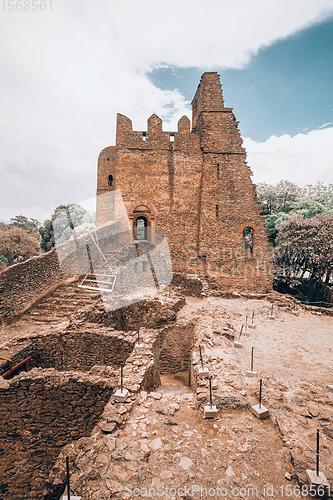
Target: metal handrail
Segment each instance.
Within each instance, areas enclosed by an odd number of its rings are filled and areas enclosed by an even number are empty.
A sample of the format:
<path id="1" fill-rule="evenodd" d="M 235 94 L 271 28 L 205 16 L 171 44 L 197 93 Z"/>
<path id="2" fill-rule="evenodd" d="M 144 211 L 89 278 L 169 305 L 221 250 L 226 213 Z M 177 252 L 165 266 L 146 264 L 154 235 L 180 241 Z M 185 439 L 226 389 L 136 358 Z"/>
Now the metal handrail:
<path id="1" fill-rule="evenodd" d="M 5 359 L 3 360 L 9 361 L 10 365 L 10 370 L 9 368 L 10 372 L 12 369 L 12 359 L 7 358 L 0 356 L 0 359 Z"/>
<path id="2" fill-rule="evenodd" d="M 12 373 L 25 364 L 25 370 L 28 371 L 28 363 L 31 359 L 31 356 L 30 356 L 23 360 L 13 367 L 12 366 L 12 360 L 6 359 L 8 358 L 2 358 L 0 359 L 5 359 L 8 361 L 10 361 L 10 369 L 1 376 L 4 378 L 5 378 L 12 374 Z"/>

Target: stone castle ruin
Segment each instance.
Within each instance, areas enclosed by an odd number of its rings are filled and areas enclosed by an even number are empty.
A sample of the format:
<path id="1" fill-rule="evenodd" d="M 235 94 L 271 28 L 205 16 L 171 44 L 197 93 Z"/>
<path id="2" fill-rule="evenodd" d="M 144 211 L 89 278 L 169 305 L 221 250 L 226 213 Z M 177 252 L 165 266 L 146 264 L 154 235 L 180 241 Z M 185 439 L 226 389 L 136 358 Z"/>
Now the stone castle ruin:
<path id="1" fill-rule="evenodd" d="M 116 146 L 107 147 L 100 152 L 98 163 L 96 225 L 107 223 L 110 213 L 103 194 L 119 189 L 124 200 L 135 240 L 151 241 L 154 228 L 162 229 L 166 233 L 172 257 L 173 273 L 203 275 L 214 279 L 216 286 L 226 289 L 234 289 L 264 292 L 272 288 L 270 248 L 261 215 L 261 207 L 256 198 L 255 186 L 251 182 L 251 171 L 246 162 L 246 153 L 232 108 L 225 108 L 219 77 L 216 72 L 204 73 L 192 103 L 192 129 L 188 118 L 184 116 L 178 121 L 178 132 L 163 132 L 161 119 L 156 114 L 148 118 L 148 131 L 133 131 L 131 119 L 118 113 L 117 119 Z"/>
<path id="2" fill-rule="evenodd" d="M 307 485 L 306 470 L 315 466 L 315 455 L 306 455 L 308 442 L 312 443 L 314 430 L 320 427 L 322 448 L 321 469 L 332 483 L 333 392 L 330 354 L 333 310 L 310 307 L 272 291 L 271 254 L 242 142 L 232 110 L 224 107 L 218 73 L 204 73 L 193 101 L 192 131 L 188 117 L 180 118 L 177 132 L 163 132 L 161 120 L 155 115 L 149 118 L 147 132 L 133 131 L 130 119 L 118 114 L 116 146 L 105 148 L 99 155 L 96 212 L 96 227 L 79 236 L 72 226 L 70 209 L 58 223 L 59 229 L 73 235 L 48 252 L 0 271 L 0 500 L 62 500 L 67 486 L 67 458 L 69 466 L 71 498 L 105 500 L 138 498 L 138 493 L 149 487 L 200 484 L 205 488 L 253 485 L 260 492 L 269 483 L 279 492 L 285 481 Z M 246 376 L 254 349 L 257 374 L 263 381 L 263 402 L 269 409 L 271 417 L 260 422 L 249 410 L 261 398 L 258 377 Z M 216 424 L 205 419 L 205 406 L 216 407 Z M 127 399 L 120 401 L 116 394 L 124 387 Z M 295 438 L 295 420 L 298 431 L 304 441 Z"/>

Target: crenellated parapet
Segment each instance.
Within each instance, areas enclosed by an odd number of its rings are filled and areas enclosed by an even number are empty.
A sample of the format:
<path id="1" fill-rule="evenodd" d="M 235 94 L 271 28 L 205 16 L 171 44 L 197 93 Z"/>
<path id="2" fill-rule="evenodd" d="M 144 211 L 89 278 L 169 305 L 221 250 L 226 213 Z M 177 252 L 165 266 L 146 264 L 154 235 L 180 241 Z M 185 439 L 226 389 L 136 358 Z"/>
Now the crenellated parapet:
<path id="1" fill-rule="evenodd" d="M 180 149 L 185 145 L 190 145 L 200 147 L 198 135 L 192 132 L 189 118 L 184 115 L 178 122 L 178 131 L 163 131 L 163 123 L 160 117 L 155 114 L 151 115 L 147 121 L 147 131 L 134 131 L 132 125 L 132 121 L 127 117 L 118 113 L 117 118 L 116 143 L 116 147 L 124 147 L 134 149 L 170 149 L 171 146 L 174 149 Z"/>

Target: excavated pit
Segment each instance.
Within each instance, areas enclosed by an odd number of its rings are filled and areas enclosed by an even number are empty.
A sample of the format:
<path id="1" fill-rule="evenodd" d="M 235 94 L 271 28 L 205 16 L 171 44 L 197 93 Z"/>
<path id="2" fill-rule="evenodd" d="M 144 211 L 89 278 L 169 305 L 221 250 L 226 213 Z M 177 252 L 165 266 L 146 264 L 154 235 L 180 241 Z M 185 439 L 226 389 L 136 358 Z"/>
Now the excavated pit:
<path id="1" fill-rule="evenodd" d="M 43 489 L 47 475 L 62 447 L 72 441 L 84 436 L 89 436 L 92 430 L 114 390 L 115 385 L 112 381 L 75 372 L 59 372 L 53 369 L 35 369 L 22 374 L 7 382 L 3 382 L 1 387 L 0 432 L 2 445 L 0 451 L 0 498 L 7 500 L 11 499 L 42 498 Z"/>
<path id="2" fill-rule="evenodd" d="M 32 498 L 36 500 L 42 498 L 46 479 L 62 447 L 71 442 L 89 435 L 99 419 L 119 382 L 119 372 L 132 352 L 135 341 L 133 335 L 116 332 L 99 326 L 99 332 L 93 331 L 93 326 L 82 331 L 71 330 L 44 335 L 35 335 L 30 338 L 30 342 L 11 356 L 13 367 L 29 356 L 28 371 L 19 372 L 24 366 L 6 379 L 1 378 L 0 385 L 1 406 L 0 411 L 0 498 L 4 500 Z M 3 374 L 9 367 L 9 361 L 1 360 L 1 370 Z"/>
<path id="3" fill-rule="evenodd" d="M 183 324 L 177 324 L 168 326 L 160 332 L 160 350 L 158 364 L 159 362 L 159 372 L 162 378 L 169 375 L 177 377 L 184 385 L 191 386 L 191 355 L 194 343 L 194 331 L 195 323 L 184 322 Z"/>
<path id="4" fill-rule="evenodd" d="M 13 367 L 29 358 L 28 371 L 20 371 L 26 368 L 25 364 L 5 379 L 0 376 L 0 397 L 2 402 L 0 410 L 0 500 L 43 499 L 46 491 L 63 491 L 63 473 L 59 479 L 60 483 L 50 485 L 49 476 L 66 445 L 71 446 L 82 438 L 87 438 L 96 432 L 109 433 L 122 420 L 121 416 L 115 417 L 116 425 L 110 421 L 110 405 L 114 407 L 113 396 L 120 383 L 120 367 L 124 367 L 124 386 L 129 389 L 133 399 L 140 389 L 150 390 L 160 385 L 160 373 L 176 373 L 189 370 L 191 348 L 193 341 L 193 324 L 175 325 L 176 313 L 185 303 L 184 298 L 172 303 L 158 300 L 145 300 L 122 311 L 107 315 L 98 309 L 83 319 L 69 323 L 66 330 L 31 335 L 9 345 L 5 354 L 11 359 Z M 136 349 L 138 317 L 140 326 L 140 339 L 146 346 L 143 351 Z M 5 360 L 0 360 L 0 374 L 8 371 L 10 364 Z M 125 327 L 122 332 L 115 328 L 121 325 Z"/>
<path id="5" fill-rule="evenodd" d="M 91 327 L 83 330 L 70 330 L 53 334 L 35 335 L 32 336 L 29 343 L 12 354 L 7 356 L 11 358 L 13 367 L 27 358 L 30 357 L 28 364 L 29 369 L 36 367 L 41 368 L 53 368 L 60 371 L 79 371 L 86 372 L 96 365 L 119 367 L 123 365 L 133 349 L 135 340 L 133 335 L 121 332 L 111 331 L 109 329 L 92 325 Z M 4 360 L 0 360 L 0 364 L 1 374 L 9 369 L 9 362 Z M 17 375 L 19 371 L 23 371 L 26 368 L 23 366 L 16 372 L 12 375 Z"/>

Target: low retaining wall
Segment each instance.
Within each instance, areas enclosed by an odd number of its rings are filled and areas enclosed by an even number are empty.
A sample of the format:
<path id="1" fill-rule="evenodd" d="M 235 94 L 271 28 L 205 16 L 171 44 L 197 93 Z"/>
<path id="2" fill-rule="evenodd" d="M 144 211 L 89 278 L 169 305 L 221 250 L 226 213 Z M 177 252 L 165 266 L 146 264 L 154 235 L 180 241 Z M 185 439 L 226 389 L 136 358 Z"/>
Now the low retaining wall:
<path id="1" fill-rule="evenodd" d="M 33 257 L 23 262 L 11 266 L 0 272 L 0 322 L 7 323 L 10 319 L 26 310 L 40 298 L 44 297 L 51 287 L 55 288 L 63 281 L 71 277 L 60 269 L 56 250 L 53 249 L 47 253 Z"/>

